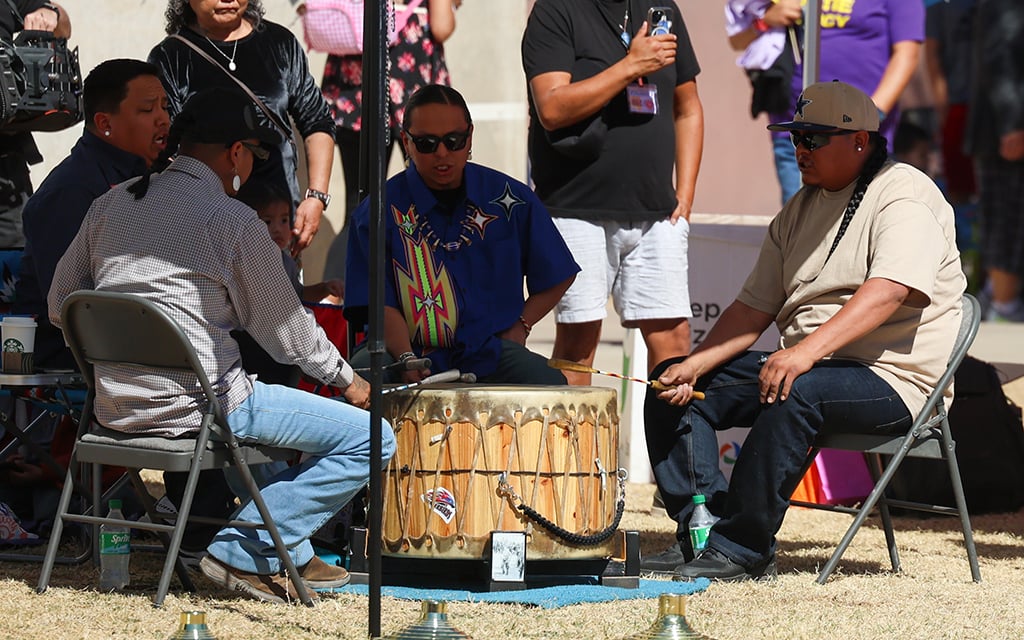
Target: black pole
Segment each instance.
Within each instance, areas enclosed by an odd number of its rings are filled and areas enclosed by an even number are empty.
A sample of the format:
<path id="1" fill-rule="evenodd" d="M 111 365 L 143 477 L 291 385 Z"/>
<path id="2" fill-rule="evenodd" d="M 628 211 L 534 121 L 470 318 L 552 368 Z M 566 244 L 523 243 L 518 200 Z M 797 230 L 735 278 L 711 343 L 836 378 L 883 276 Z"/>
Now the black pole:
<path id="1" fill-rule="evenodd" d="M 364 29 L 362 122 L 360 152 L 360 166 L 366 170 L 360 172 L 361 191 L 369 195 L 370 229 L 370 278 L 368 347 L 370 356 L 370 373 L 371 395 L 369 511 L 367 517 L 369 593 L 368 633 L 370 638 L 379 638 L 381 633 L 382 456 L 382 398 L 384 342 L 383 338 L 384 316 L 384 189 L 386 174 L 386 156 L 389 121 L 387 82 L 387 24 L 390 2 L 377 1 L 364 3 Z"/>

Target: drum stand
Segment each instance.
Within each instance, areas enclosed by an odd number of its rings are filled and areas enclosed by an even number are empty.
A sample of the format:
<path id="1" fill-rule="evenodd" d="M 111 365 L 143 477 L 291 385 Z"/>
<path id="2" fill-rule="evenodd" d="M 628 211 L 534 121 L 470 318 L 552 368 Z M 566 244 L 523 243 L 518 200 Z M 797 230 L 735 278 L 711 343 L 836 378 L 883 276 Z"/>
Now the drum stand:
<path id="1" fill-rule="evenodd" d="M 382 556 L 382 583 L 386 585 L 426 588 L 457 588 L 491 592 L 517 590 L 561 584 L 592 584 L 598 582 L 604 586 L 633 589 L 639 588 L 640 544 L 638 531 L 618 531 L 615 535 L 618 540 L 618 551 L 612 558 L 525 560 L 525 532 L 493 532 L 489 556 L 483 559 L 461 559 Z M 368 563 L 366 554 L 368 530 L 364 528 L 356 527 L 351 530 L 349 571 L 352 585 L 369 583 Z M 506 545 L 494 545 L 495 534 L 518 534 L 524 541 L 511 553 Z M 516 566 L 520 561 L 524 562 L 521 571 L 507 571 L 508 564 Z M 499 547 L 496 559 L 495 546 Z M 498 570 L 499 564 L 506 568 Z"/>

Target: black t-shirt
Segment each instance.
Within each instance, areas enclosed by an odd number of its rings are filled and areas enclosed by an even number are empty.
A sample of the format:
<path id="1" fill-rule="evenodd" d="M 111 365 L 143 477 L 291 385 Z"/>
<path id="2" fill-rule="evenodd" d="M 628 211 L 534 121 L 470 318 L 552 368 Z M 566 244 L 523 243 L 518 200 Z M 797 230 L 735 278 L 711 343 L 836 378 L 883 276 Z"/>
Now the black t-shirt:
<path id="1" fill-rule="evenodd" d="M 678 36 L 677 62 L 646 77 L 646 82 L 657 86 L 659 106 L 657 115 L 630 114 L 625 89 L 596 115 L 570 127 L 547 133 L 539 123 L 531 94 L 530 99 L 529 151 L 532 177 L 537 193 L 554 216 L 604 220 L 648 220 L 666 218 L 676 207 L 673 173 L 676 152 L 673 105 L 675 87 L 694 79 L 700 70 L 679 6 L 665 0 L 538 0 L 530 15 L 522 43 L 523 66 L 528 81 L 541 74 L 556 71 L 568 72 L 574 82 L 597 74 L 622 59 L 628 53 L 620 37 L 627 6 L 630 17 L 625 30 L 634 35 L 652 6 L 673 6 L 674 12 L 672 31 Z"/>
<path id="2" fill-rule="evenodd" d="M 7 41 L 13 40 L 13 35 L 21 30 L 23 25 L 21 21 L 13 15 L 7 0 L 0 0 L 0 39 Z M 14 0 L 14 4 L 17 8 L 21 18 L 28 14 L 37 10 L 45 4 L 48 0 Z"/>

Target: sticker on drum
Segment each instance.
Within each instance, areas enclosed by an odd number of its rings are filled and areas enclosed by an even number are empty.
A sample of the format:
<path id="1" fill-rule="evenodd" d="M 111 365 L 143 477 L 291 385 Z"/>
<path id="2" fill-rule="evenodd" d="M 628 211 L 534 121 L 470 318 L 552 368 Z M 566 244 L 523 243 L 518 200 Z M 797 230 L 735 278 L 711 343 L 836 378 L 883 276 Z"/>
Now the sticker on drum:
<path id="1" fill-rule="evenodd" d="M 450 523 L 454 516 L 456 511 L 456 503 L 454 495 L 444 487 L 439 487 L 435 490 L 427 490 L 425 494 L 421 495 L 421 499 L 428 504 L 433 501 L 432 505 L 433 511 L 443 519 L 446 524 Z"/>

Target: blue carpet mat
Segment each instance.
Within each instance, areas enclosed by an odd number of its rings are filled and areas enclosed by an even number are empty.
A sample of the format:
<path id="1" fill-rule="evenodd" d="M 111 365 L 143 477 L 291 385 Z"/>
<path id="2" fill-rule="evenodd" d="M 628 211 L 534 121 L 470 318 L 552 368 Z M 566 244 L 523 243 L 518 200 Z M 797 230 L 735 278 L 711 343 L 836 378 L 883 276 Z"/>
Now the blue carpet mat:
<path id="1" fill-rule="evenodd" d="M 630 589 L 589 585 L 563 585 L 516 591 L 494 592 L 474 592 L 465 590 L 425 589 L 396 586 L 382 586 L 382 595 L 407 600 L 424 600 L 459 601 L 527 604 L 549 609 L 584 603 L 592 603 L 619 600 L 652 599 L 666 593 L 688 595 L 705 590 L 710 584 L 709 580 L 701 578 L 693 582 L 681 582 L 640 579 L 638 589 Z M 346 586 L 332 591 L 339 593 L 348 593 L 368 595 L 368 584 Z"/>

